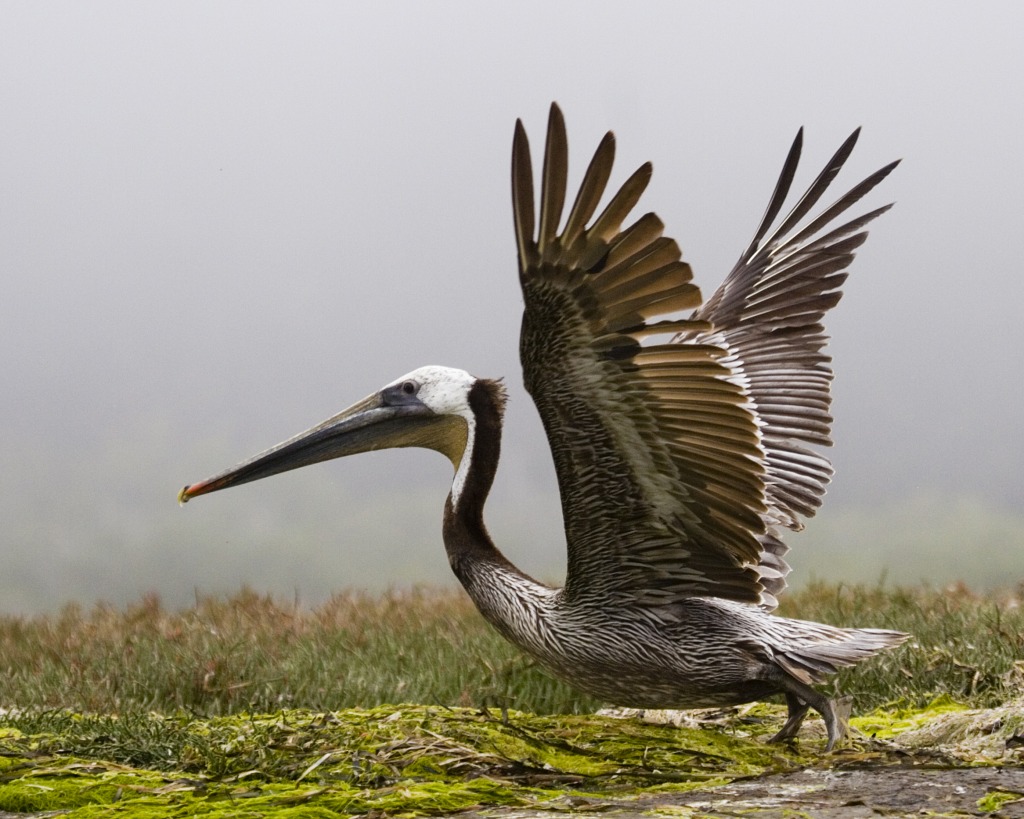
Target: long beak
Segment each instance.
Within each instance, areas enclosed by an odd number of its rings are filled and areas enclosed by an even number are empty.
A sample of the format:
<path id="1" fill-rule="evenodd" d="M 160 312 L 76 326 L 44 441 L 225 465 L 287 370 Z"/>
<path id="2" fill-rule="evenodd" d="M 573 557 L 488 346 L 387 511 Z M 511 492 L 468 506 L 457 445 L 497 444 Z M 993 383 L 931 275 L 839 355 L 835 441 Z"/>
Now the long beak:
<path id="1" fill-rule="evenodd" d="M 322 461 L 371 450 L 402 446 L 422 446 L 430 439 L 429 429 L 435 425 L 439 417 L 421 403 L 393 406 L 384 404 L 378 393 L 363 400 L 316 426 L 234 467 L 197 483 L 185 486 L 177 497 L 182 505 L 195 496 L 209 493 Z"/>

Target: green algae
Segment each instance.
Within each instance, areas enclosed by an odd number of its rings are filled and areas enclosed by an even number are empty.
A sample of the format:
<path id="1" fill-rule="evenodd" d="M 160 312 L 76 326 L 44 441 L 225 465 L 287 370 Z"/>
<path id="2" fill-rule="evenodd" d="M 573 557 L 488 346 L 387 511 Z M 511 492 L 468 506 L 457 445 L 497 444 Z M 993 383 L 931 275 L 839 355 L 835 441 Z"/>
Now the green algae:
<path id="1" fill-rule="evenodd" d="M 63 810 L 76 819 L 124 815 L 161 817 L 178 815 L 203 816 L 329 816 L 361 814 L 371 812 L 434 814 L 451 813 L 479 805 L 521 805 L 558 797 L 535 789 L 518 793 L 496 781 L 480 778 L 462 782 L 400 780 L 384 788 L 368 789 L 341 783 L 311 785 L 292 782 L 264 782 L 253 784 L 233 778 L 220 782 L 203 777 L 191 777 L 173 774 L 161 776 L 146 771 L 132 771 L 71 759 L 62 764 L 54 759 L 47 766 L 27 768 L 19 778 L 0 783 L 0 811 L 29 812 Z"/>
<path id="2" fill-rule="evenodd" d="M 988 793 L 976 802 L 980 811 L 984 813 L 996 813 L 1000 811 L 1008 804 L 1024 800 L 1024 793 L 996 790 Z"/>
<path id="3" fill-rule="evenodd" d="M 961 712 L 968 710 L 967 706 L 944 695 L 934 699 L 924 707 L 917 708 L 894 704 L 888 708 L 879 708 L 866 715 L 851 717 L 849 726 L 870 737 L 880 739 L 890 739 L 908 731 L 918 729 L 939 715 Z"/>
<path id="4" fill-rule="evenodd" d="M 73 817 L 114 816 L 127 811 L 134 816 L 210 815 L 350 815 L 372 813 L 435 815 L 481 806 L 567 806 L 572 800 L 629 799 L 640 793 L 706 787 L 807 763 L 795 752 L 785 753 L 733 732 L 664 726 L 597 716 L 538 717 L 519 713 L 404 705 L 326 714 L 300 711 L 199 719 L 185 715 L 129 714 L 121 717 L 50 712 L 7 717 L 9 730 L 0 735 L 0 811 L 23 812 L 65 810 Z"/>
<path id="5" fill-rule="evenodd" d="M 924 709 L 898 708 L 853 719 L 853 737 L 840 752 L 823 756 L 816 721 L 810 719 L 801 740 L 775 746 L 764 741 L 784 721 L 784 707 L 766 704 L 691 714 L 682 726 L 601 715 L 536 716 L 521 713 L 414 705 L 389 706 L 324 713 L 296 710 L 201 719 L 187 714 L 94 715 L 51 711 L 0 716 L 0 812 L 66 811 L 72 819 L 125 816 L 155 818 L 178 816 L 238 817 L 265 816 L 306 818 L 368 814 L 443 815 L 475 808 L 511 807 L 559 811 L 657 804 L 657 812 L 673 811 L 672 794 L 710 790 L 735 781 L 823 766 L 891 763 L 906 757 L 906 750 L 892 751 L 890 739 L 964 710 L 960 704 L 941 698 Z"/>

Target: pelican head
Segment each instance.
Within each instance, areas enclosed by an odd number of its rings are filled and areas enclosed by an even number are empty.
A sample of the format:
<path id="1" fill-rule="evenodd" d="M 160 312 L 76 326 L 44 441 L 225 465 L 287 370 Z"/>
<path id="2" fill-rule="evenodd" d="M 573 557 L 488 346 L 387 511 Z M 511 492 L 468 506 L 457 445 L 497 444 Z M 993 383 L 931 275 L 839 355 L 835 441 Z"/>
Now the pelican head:
<path id="1" fill-rule="evenodd" d="M 179 502 L 184 503 L 194 497 L 322 461 L 379 449 L 402 447 L 421 447 L 436 450 L 450 459 L 458 477 L 467 445 L 472 438 L 475 421 L 473 394 L 479 385 L 495 383 L 477 379 L 463 370 L 438 366 L 425 366 L 404 375 L 364 399 L 317 425 L 240 464 L 197 483 L 185 486 L 179 494 Z"/>

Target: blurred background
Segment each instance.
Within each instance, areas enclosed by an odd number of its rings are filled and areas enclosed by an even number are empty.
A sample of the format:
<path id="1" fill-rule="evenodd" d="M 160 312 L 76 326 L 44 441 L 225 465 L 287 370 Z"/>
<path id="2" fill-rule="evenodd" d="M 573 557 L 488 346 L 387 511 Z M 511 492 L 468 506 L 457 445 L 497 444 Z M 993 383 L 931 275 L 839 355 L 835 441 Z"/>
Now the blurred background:
<path id="1" fill-rule="evenodd" d="M 435 452 L 395 451 L 320 465 L 177 506 L 176 491 L 307 427 L 417 366 L 437 363 L 506 378 L 511 394 L 502 464 L 487 515 L 492 534 L 508 556 L 539 578 L 561 581 L 565 547 L 552 465 L 537 415 L 523 388 L 517 357 L 520 310 L 508 185 L 511 136 L 518 116 L 540 150 L 550 101 L 560 101 L 567 118 L 574 185 L 605 129 L 618 134 L 617 183 L 648 158 L 656 170 L 643 206 L 660 214 L 708 296 L 751 238 L 798 126 L 807 127 L 799 187 L 806 184 L 855 126 L 865 130 L 835 193 L 896 157 L 905 161 L 863 207 L 898 201 L 874 226 L 829 325 L 836 368 L 834 480 L 823 511 L 792 544 L 793 584 L 829 580 L 1011 586 L 1024 575 L 1024 437 L 1020 430 L 1024 207 L 1023 5 L 1016 3 L 480 3 L 26 2 L 4 2 L 0 52 L 0 613 L 53 611 L 68 600 L 125 602 L 153 590 L 170 606 L 248 586 L 313 605 L 340 588 L 451 583 L 439 525 L 452 470 Z"/>

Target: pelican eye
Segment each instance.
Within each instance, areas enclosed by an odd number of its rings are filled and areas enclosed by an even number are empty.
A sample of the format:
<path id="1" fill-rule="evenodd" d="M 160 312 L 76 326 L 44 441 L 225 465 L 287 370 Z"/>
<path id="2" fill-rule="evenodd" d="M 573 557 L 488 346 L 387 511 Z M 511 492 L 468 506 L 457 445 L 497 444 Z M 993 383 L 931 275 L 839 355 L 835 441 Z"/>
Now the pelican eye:
<path id="1" fill-rule="evenodd" d="M 385 404 L 391 406 L 407 406 L 418 405 L 422 403 L 418 397 L 420 386 L 419 382 L 410 379 L 397 383 L 391 385 L 385 388 L 382 393 L 382 399 Z"/>

